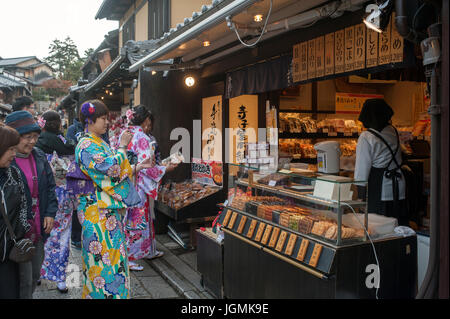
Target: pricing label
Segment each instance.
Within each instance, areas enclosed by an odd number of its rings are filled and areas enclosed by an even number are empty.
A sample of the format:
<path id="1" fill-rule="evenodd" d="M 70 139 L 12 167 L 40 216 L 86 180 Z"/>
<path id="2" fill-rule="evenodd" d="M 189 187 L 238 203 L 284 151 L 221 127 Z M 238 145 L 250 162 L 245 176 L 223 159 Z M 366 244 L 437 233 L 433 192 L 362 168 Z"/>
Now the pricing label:
<path id="1" fill-rule="evenodd" d="M 225 217 L 223 222 L 222 225 L 222 226 L 226 227 L 229 221 L 232 214 L 232 211 L 228 210 Z"/>
<path id="2" fill-rule="evenodd" d="M 264 229 L 266 225 L 265 223 L 260 223 L 260 225 L 259 225 L 257 233 L 255 237 L 255 241 L 260 241 L 263 234 Z"/>
<path id="3" fill-rule="evenodd" d="M 328 129 L 327 128 L 323 128 L 322 131 L 324 133 L 328 133 Z"/>
<path id="4" fill-rule="evenodd" d="M 279 239 L 275 249 L 276 250 L 280 252 L 281 252 L 282 249 L 287 236 L 287 232 L 286 231 L 282 231 L 279 237 Z"/>
<path id="5" fill-rule="evenodd" d="M 272 187 L 276 186 L 276 181 L 272 180 L 271 181 L 270 180 L 268 185 Z"/>
<path id="6" fill-rule="evenodd" d="M 319 244 L 315 244 L 312 255 L 311 256 L 309 263 L 310 266 L 315 267 L 316 267 L 322 251 L 323 247 L 323 246 Z"/>
<path id="7" fill-rule="evenodd" d="M 303 261 L 306 254 L 307 249 L 309 244 L 309 240 L 305 239 L 302 239 L 302 240 L 299 251 L 297 256 L 297 260 L 302 261 Z"/>
<path id="8" fill-rule="evenodd" d="M 344 136 L 349 136 L 350 138 L 353 134 L 350 132 L 344 132 Z"/>
<path id="9" fill-rule="evenodd" d="M 328 136 L 331 137 L 336 137 L 337 136 L 337 132 L 328 132 Z"/>
<path id="10" fill-rule="evenodd" d="M 242 216 L 237 230 L 238 233 L 241 234 L 243 230 L 246 223 L 247 218 L 246 216 Z"/>
<path id="11" fill-rule="evenodd" d="M 272 234 L 271 238 L 269 242 L 269 247 L 274 248 L 278 238 L 279 232 L 280 234 L 280 229 L 278 228 L 274 228 L 272 232 Z"/>
<path id="12" fill-rule="evenodd" d="M 288 256 L 292 255 L 292 254 L 295 244 L 297 240 L 297 236 L 293 234 L 291 234 L 289 238 L 289 239 L 285 252 L 285 254 L 290 255 Z"/>
<path id="13" fill-rule="evenodd" d="M 236 212 L 233 212 L 230 222 L 228 226 L 228 228 L 232 229 L 236 220 L 236 219 L 238 215 Z"/>
<path id="14" fill-rule="evenodd" d="M 266 245 L 269 239 L 269 237 L 271 233 L 273 226 L 269 225 L 267 225 L 266 229 L 265 229 L 263 237 L 261 241 L 261 244 Z"/>
<path id="15" fill-rule="evenodd" d="M 252 220 L 248 230 L 247 235 L 248 238 L 252 238 L 254 233 L 255 227 L 256 229 L 257 220 Z"/>

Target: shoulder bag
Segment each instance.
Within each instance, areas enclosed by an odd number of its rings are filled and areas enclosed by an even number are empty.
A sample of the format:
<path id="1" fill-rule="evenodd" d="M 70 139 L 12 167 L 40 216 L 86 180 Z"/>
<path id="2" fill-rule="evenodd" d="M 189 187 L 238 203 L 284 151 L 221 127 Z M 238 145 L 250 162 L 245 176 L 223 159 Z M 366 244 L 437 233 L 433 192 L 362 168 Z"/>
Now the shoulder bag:
<path id="1" fill-rule="evenodd" d="M 11 238 L 13 240 L 14 244 L 9 254 L 9 259 L 17 263 L 24 263 L 32 260 L 35 252 L 35 247 L 33 243 L 30 239 L 26 238 L 20 239 L 22 240 L 17 240 L 12 227 L 9 221 L 9 219 L 5 211 L 5 206 L 2 198 L 0 205 L 0 210 L 6 225 Z"/>

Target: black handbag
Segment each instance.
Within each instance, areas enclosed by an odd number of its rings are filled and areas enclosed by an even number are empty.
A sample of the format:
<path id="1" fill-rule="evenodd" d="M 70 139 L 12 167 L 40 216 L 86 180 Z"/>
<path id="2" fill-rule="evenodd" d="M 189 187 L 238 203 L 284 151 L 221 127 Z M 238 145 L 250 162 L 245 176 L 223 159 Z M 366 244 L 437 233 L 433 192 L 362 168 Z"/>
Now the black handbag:
<path id="1" fill-rule="evenodd" d="M 10 223 L 7 215 L 5 211 L 5 207 L 2 199 L 0 205 L 1 212 L 11 238 L 13 240 L 14 244 L 9 254 L 9 259 L 14 262 L 19 263 L 24 263 L 32 260 L 36 249 L 33 242 L 29 238 L 25 238 L 17 240 L 12 227 Z"/>

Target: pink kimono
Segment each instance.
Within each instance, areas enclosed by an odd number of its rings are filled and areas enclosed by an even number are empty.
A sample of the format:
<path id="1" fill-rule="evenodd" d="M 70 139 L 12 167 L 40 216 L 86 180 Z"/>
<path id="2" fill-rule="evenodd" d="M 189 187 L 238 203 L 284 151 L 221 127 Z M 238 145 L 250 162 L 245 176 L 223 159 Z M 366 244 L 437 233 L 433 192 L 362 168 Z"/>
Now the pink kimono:
<path id="1" fill-rule="evenodd" d="M 154 213 L 153 210 L 154 206 L 154 202 L 157 198 L 157 193 L 160 182 L 165 173 L 166 167 L 157 165 L 155 167 L 143 170 L 139 172 L 135 185 L 136 189 L 141 197 L 141 206 L 130 208 L 127 209 L 127 214 L 125 218 L 125 232 L 127 241 L 128 257 L 130 261 L 138 260 L 147 257 L 149 258 L 154 256 L 156 252 L 154 224 L 153 226 Z M 133 138 L 128 147 L 128 151 L 132 151 L 138 156 L 138 162 L 141 162 L 150 157 L 154 154 L 157 146 L 155 139 L 145 134 L 140 126 L 131 126 L 128 128 L 133 134 Z"/>

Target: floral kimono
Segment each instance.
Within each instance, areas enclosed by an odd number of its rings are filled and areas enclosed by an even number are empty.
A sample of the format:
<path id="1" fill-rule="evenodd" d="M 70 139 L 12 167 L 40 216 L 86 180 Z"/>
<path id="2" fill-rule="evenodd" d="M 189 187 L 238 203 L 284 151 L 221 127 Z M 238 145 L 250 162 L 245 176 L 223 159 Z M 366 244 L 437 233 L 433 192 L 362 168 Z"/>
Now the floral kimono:
<path id="1" fill-rule="evenodd" d="M 76 210 L 76 196 L 67 189 L 65 176 L 71 163 L 74 159 L 73 155 L 58 157 L 55 151 L 54 154 L 47 154 L 47 158 L 53 170 L 55 178 L 56 186 L 55 190 L 58 200 L 59 207 L 56 215 L 53 229 L 51 231 L 50 236 L 45 243 L 45 255 L 41 271 L 41 278 L 57 282 L 65 282 L 66 278 L 66 270 L 68 263 L 70 248 L 69 246 L 71 234 L 72 216 L 73 211 Z"/>
<path id="2" fill-rule="evenodd" d="M 129 260 L 133 261 L 141 259 L 145 257 L 152 257 L 156 254 L 155 233 L 153 223 L 154 216 L 153 209 L 153 204 L 157 197 L 157 191 L 161 180 L 165 173 L 166 166 L 157 166 L 140 171 L 135 186 L 141 198 L 141 204 L 140 206 L 127 209 L 127 215 L 125 221 L 125 230 L 127 241 Z M 138 162 L 141 162 L 155 154 L 157 145 L 155 140 L 145 134 L 140 126 L 132 126 L 128 128 L 133 134 L 133 138 L 127 149 L 138 156 Z"/>
<path id="3" fill-rule="evenodd" d="M 82 250 L 84 285 L 81 298 L 92 298 L 97 299 L 106 298 L 110 299 L 123 298 L 130 298 L 130 283 L 127 250 L 120 213 L 126 208 L 140 204 L 141 200 L 131 181 L 132 171 L 129 161 L 123 152 L 115 152 L 100 138 L 92 134 L 86 134 L 79 142 L 75 150 L 76 161 L 81 171 L 92 179 L 95 189 L 94 193 L 80 195 L 78 209 L 82 230 Z"/>

